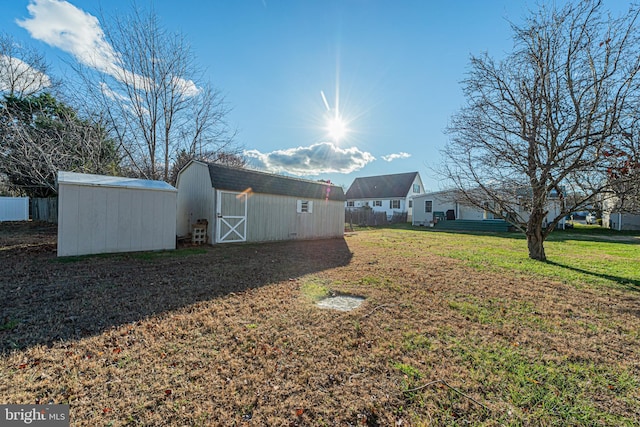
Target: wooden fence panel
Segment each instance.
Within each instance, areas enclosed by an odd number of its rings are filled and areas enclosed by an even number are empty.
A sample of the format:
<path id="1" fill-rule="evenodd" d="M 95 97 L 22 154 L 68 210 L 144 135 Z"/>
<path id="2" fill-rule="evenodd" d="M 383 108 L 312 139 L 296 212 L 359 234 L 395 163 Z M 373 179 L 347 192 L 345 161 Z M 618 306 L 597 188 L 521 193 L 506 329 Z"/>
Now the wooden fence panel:
<path id="1" fill-rule="evenodd" d="M 361 208 L 355 209 L 345 209 L 345 222 L 351 225 L 366 226 L 376 226 L 388 224 L 386 212 L 376 212 L 371 209 Z"/>
<path id="2" fill-rule="evenodd" d="M 58 198 L 31 198 L 30 203 L 31 219 L 34 221 L 41 221 L 53 223 L 58 223 Z"/>

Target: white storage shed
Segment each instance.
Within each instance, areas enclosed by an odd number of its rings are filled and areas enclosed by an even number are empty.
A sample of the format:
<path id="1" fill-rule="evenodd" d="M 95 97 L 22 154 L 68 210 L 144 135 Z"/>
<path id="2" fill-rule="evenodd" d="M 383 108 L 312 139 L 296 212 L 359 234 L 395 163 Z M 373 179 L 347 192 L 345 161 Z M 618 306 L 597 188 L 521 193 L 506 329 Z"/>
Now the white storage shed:
<path id="1" fill-rule="evenodd" d="M 176 249 L 176 224 L 177 190 L 166 182 L 140 179 L 75 173 L 71 172 L 58 172 L 58 241 L 57 252 L 58 256 L 66 256 L 105 253 Z"/>
<path id="2" fill-rule="evenodd" d="M 325 182 L 305 180 L 251 170 L 195 161 L 191 161 L 179 172 L 177 181 L 178 197 L 177 230 L 180 236 L 187 236 L 199 220 L 207 220 L 206 242 L 210 244 L 233 242 L 260 242 L 284 240 L 340 238 L 344 233 L 344 193 L 341 187 Z"/>

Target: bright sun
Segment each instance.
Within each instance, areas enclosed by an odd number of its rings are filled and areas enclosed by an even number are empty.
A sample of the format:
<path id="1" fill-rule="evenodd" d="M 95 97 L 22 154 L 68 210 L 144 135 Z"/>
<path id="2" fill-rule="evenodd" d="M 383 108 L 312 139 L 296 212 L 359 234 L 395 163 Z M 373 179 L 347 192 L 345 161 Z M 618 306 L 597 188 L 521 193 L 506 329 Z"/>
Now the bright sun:
<path id="1" fill-rule="evenodd" d="M 330 137 L 336 142 L 338 142 L 345 137 L 348 132 L 347 124 L 338 114 L 329 118 L 327 124 L 326 128 Z"/>
<path id="2" fill-rule="evenodd" d="M 348 121 L 345 121 L 340 113 L 339 104 L 339 92 L 336 88 L 336 95 L 335 100 L 336 104 L 334 108 L 331 108 L 323 91 L 320 92 L 324 105 L 326 108 L 327 112 L 325 116 L 326 122 L 325 130 L 327 131 L 327 135 L 331 138 L 333 142 L 339 143 L 350 131 L 348 127 Z"/>

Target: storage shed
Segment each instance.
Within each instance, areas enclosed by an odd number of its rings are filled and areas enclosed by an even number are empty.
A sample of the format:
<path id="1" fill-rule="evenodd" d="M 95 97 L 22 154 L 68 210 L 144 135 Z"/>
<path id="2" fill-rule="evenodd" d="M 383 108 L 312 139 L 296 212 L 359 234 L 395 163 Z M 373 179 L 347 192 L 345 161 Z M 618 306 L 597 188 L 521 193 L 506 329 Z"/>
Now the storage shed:
<path id="1" fill-rule="evenodd" d="M 207 220 L 207 243 L 246 242 L 258 242 L 284 240 L 342 237 L 344 233 L 344 193 L 342 188 L 329 183 L 293 178 L 256 171 L 191 160 L 179 173 L 177 179 L 178 199 L 177 230 L 180 237 L 191 233 L 198 220 Z"/>
<path id="2" fill-rule="evenodd" d="M 177 190 L 166 182 L 149 180 L 66 172 L 58 172 L 58 256 L 64 256 L 105 253 L 176 249 L 176 206 Z"/>

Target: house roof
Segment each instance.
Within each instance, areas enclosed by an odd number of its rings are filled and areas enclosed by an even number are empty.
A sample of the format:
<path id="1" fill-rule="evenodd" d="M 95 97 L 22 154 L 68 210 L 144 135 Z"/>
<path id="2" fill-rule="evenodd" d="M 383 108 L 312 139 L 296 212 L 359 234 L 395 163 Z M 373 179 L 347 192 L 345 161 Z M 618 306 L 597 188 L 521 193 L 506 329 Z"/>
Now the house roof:
<path id="1" fill-rule="evenodd" d="M 322 182 L 294 178 L 246 169 L 230 167 L 212 163 L 205 163 L 208 166 L 212 187 L 217 189 L 233 191 L 251 191 L 257 193 L 280 195 L 313 199 L 326 199 L 340 201 L 344 201 L 345 197 L 342 187 Z"/>
<path id="2" fill-rule="evenodd" d="M 57 177 L 58 184 L 71 184 L 85 186 L 93 186 L 118 188 L 139 189 L 176 192 L 178 190 L 164 181 L 151 180 L 114 176 L 110 176 L 59 171 Z"/>
<path id="3" fill-rule="evenodd" d="M 418 172 L 384 175 L 356 178 L 346 193 L 346 199 L 353 199 L 386 198 L 406 197 L 409 192 Z"/>

